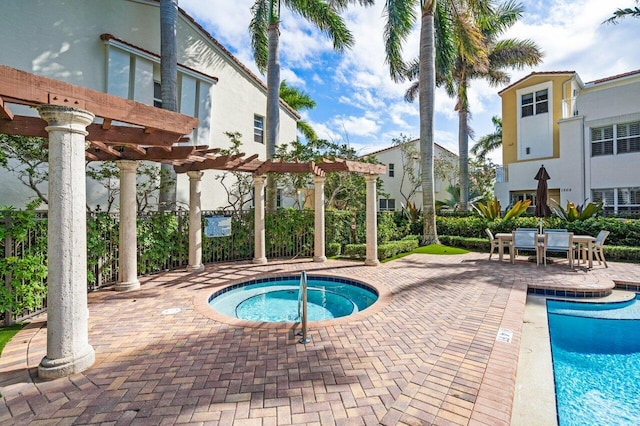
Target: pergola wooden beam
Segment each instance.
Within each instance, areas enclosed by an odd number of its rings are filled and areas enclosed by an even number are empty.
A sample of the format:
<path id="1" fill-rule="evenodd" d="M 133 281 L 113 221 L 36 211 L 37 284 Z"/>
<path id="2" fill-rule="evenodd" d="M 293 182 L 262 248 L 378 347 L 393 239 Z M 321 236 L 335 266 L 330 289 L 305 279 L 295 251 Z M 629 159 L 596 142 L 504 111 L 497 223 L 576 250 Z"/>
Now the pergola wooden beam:
<path id="1" fill-rule="evenodd" d="M 153 133 L 144 133 L 144 129 L 140 127 L 122 126 L 109 126 L 105 129 L 104 124 L 94 124 L 87 126 L 88 133 L 87 140 L 106 142 L 123 143 L 134 145 L 157 146 L 170 146 L 175 143 L 183 140 L 182 135 L 177 133 L 164 131 L 157 131 Z M 48 134 L 45 129 L 47 122 L 37 117 L 15 116 L 10 120 L 4 119 L 0 119 L 0 133 L 47 138 Z"/>
<path id="2" fill-rule="evenodd" d="M 162 130 L 183 135 L 188 134 L 198 125 L 198 119 L 125 99 L 116 96 L 45 77 L 39 76 L 2 65 L 0 65 L 0 96 L 7 102 L 30 105 L 52 104 L 80 108 L 92 112 L 95 116 L 141 126 L 147 128 Z"/>
<path id="3" fill-rule="evenodd" d="M 0 119 L 10 120 L 14 120 L 14 115 L 5 103 L 3 99 L 1 97 L 0 99 Z"/>

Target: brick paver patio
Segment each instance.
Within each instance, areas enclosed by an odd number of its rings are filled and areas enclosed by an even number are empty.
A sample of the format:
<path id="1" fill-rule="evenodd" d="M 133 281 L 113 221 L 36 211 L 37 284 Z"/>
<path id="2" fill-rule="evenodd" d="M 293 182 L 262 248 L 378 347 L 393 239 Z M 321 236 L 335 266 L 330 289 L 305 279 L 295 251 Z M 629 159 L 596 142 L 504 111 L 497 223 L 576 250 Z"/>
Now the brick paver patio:
<path id="1" fill-rule="evenodd" d="M 471 253 L 457 256 L 413 255 L 372 268 L 355 262 L 333 261 L 314 263 L 308 260 L 272 261 L 266 265 L 235 263 L 208 265 L 204 273 L 190 274 L 180 271 L 141 278 L 142 289 L 123 293 L 106 290 L 89 294 L 90 342 L 96 350 L 96 364 L 81 374 L 46 382 L 37 379 L 37 366 L 46 351 L 46 316 L 34 318 L 6 347 L 0 359 L 0 423 L 41 425 L 84 424 L 126 425 L 220 424 L 225 425 L 362 425 L 431 424 L 442 425 L 507 425 L 510 421 L 527 285 L 549 288 L 602 291 L 613 287 L 613 281 L 638 282 L 640 265 L 611 262 L 608 270 L 596 264 L 592 271 L 570 271 L 565 263 L 537 267 L 535 263 L 488 260 L 487 254 Z M 310 324 L 312 343 L 299 345 L 292 326 L 267 325 L 259 327 L 222 319 L 207 308 L 207 297 L 217 289 L 234 282 L 264 275 L 303 271 L 359 279 L 384 289 L 385 299 L 354 317 Z M 495 340 L 500 328 L 512 332 L 511 342 Z"/>

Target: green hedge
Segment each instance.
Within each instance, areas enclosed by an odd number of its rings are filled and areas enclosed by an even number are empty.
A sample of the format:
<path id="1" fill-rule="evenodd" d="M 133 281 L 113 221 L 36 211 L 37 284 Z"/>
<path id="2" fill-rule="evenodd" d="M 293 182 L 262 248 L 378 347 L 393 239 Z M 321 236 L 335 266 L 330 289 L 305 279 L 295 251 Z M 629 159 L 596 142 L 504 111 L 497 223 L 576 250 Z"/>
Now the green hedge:
<path id="1" fill-rule="evenodd" d="M 490 244 L 488 238 L 477 238 L 453 236 L 441 235 L 439 238 L 442 244 L 454 247 L 459 247 L 473 250 L 489 252 Z M 605 259 L 610 260 L 622 260 L 627 261 L 640 262 L 640 247 L 618 246 L 614 246 L 605 244 L 604 251 Z"/>
<path id="2" fill-rule="evenodd" d="M 399 241 L 393 241 L 378 245 L 378 259 L 383 260 L 402 253 L 410 252 L 418 247 L 418 240 L 412 238 L 410 239 L 406 239 Z M 366 244 L 349 244 L 345 246 L 345 256 L 361 259 L 366 258 Z"/>
<path id="3" fill-rule="evenodd" d="M 608 230 L 610 234 L 605 242 L 606 245 L 640 247 L 640 220 L 605 217 L 599 217 L 581 221 L 568 222 L 557 217 L 543 218 L 543 228 L 560 228 L 565 229 L 577 235 L 589 235 L 596 236 L 600 230 Z M 535 217 L 520 217 L 515 219 L 490 221 L 477 216 L 461 217 L 452 217 L 436 216 L 438 234 L 442 236 L 454 236 L 472 238 L 487 238 L 484 229 L 488 227 L 494 234 L 500 232 L 509 232 L 519 227 L 538 227 L 540 219 Z"/>
<path id="4" fill-rule="evenodd" d="M 329 257 L 339 256 L 341 253 L 341 244 L 339 243 L 328 243 L 326 249 L 326 256 Z"/>

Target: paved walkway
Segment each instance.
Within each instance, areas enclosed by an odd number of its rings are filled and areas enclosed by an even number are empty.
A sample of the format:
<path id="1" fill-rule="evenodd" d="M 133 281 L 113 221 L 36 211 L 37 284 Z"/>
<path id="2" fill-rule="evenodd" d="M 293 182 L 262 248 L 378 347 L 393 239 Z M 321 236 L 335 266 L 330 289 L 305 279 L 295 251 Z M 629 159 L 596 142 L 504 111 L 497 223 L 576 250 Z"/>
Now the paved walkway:
<path id="1" fill-rule="evenodd" d="M 374 268 L 351 262 L 273 261 L 266 265 L 239 263 L 209 265 L 204 273 L 173 272 L 142 278 L 142 289 L 121 294 L 108 290 L 89 294 L 89 340 L 96 352 L 96 364 L 81 374 L 46 382 L 37 379 L 37 365 L 45 354 L 46 317 L 35 318 L 6 347 L 0 361 L 0 424 L 62 425 L 67 424 L 144 425 L 203 424 L 244 425 L 336 425 L 419 425 L 507 425 L 510 421 L 527 284 L 603 290 L 613 287 L 612 279 L 633 283 L 640 275 L 640 265 L 610 263 L 609 269 L 596 265 L 592 271 L 569 271 L 565 262 L 538 268 L 534 263 L 487 260 L 487 254 L 472 253 L 456 256 L 412 255 Z M 252 326 L 224 319 L 208 310 L 206 298 L 217 289 L 229 284 L 267 274 L 283 274 L 303 270 L 316 274 L 330 274 L 365 281 L 382 289 L 383 300 L 355 317 L 311 324 L 311 344 L 299 345 L 292 326 Z M 501 328 L 512 338 L 496 339 Z"/>

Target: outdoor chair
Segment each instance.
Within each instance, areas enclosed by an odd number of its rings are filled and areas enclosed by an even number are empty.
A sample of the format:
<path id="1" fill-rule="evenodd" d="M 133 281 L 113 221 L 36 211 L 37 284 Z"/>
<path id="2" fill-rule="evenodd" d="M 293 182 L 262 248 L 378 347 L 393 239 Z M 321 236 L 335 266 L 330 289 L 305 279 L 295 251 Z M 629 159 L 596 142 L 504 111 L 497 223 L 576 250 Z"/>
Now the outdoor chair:
<path id="1" fill-rule="evenodd" d="M 551 231 L 547 230 L 544 235 L 542 250 L 545 267 L 547 263 L 547 252 L 556 253 L 565 253 L 571 269 L 573 269 L 574 253 L 575 247 L 573 243 L 573 232 Z"/>
<path id="2" fill-rule="evenodd" d="M 606 269 L 608 266 L 604 256 L 603 249 L 604 242 L 610 233 L 610 232 L 605 230 L 601 230 L 597 236 L 594 243 L 592 247 L 592 253 L 593 257 L 597 260 L 599 264 L 604 263 Z M 584 257 L 585 259 L 588 253 L 588 249 L 589 248 L 585 247 L 582 249 Z"/>
<path id="3" fill-rule="evenodd" d="M 490 229 L 486 227 L 485 231 L 488 237 L 489 237 L 490 245 L 490 251 L 489 260 L 490 260 L 494 250 L 498 249 L 498 239 L 494 237 L 494 236 Z"/>
<path id="4" fill-rule="evenodd" d="M 518 230 L 512 231 L 512 240 L 509 245 L 510 259 L 512 264 L 515 263 L 515 258 L 519 253 L 519 251 L 534 251 L 536 254 L 536 262 L 538 266 L 540 263 L 540 245 L 538 242 L 538 231 L 534 229 L 535 230 Z"/>
<path id="5" fill-rule="evenodd" d="M 568 232 L 568 230 L 566 229 L 546 229 L 544 230 L 545 234 L 547 232 Z"/>

